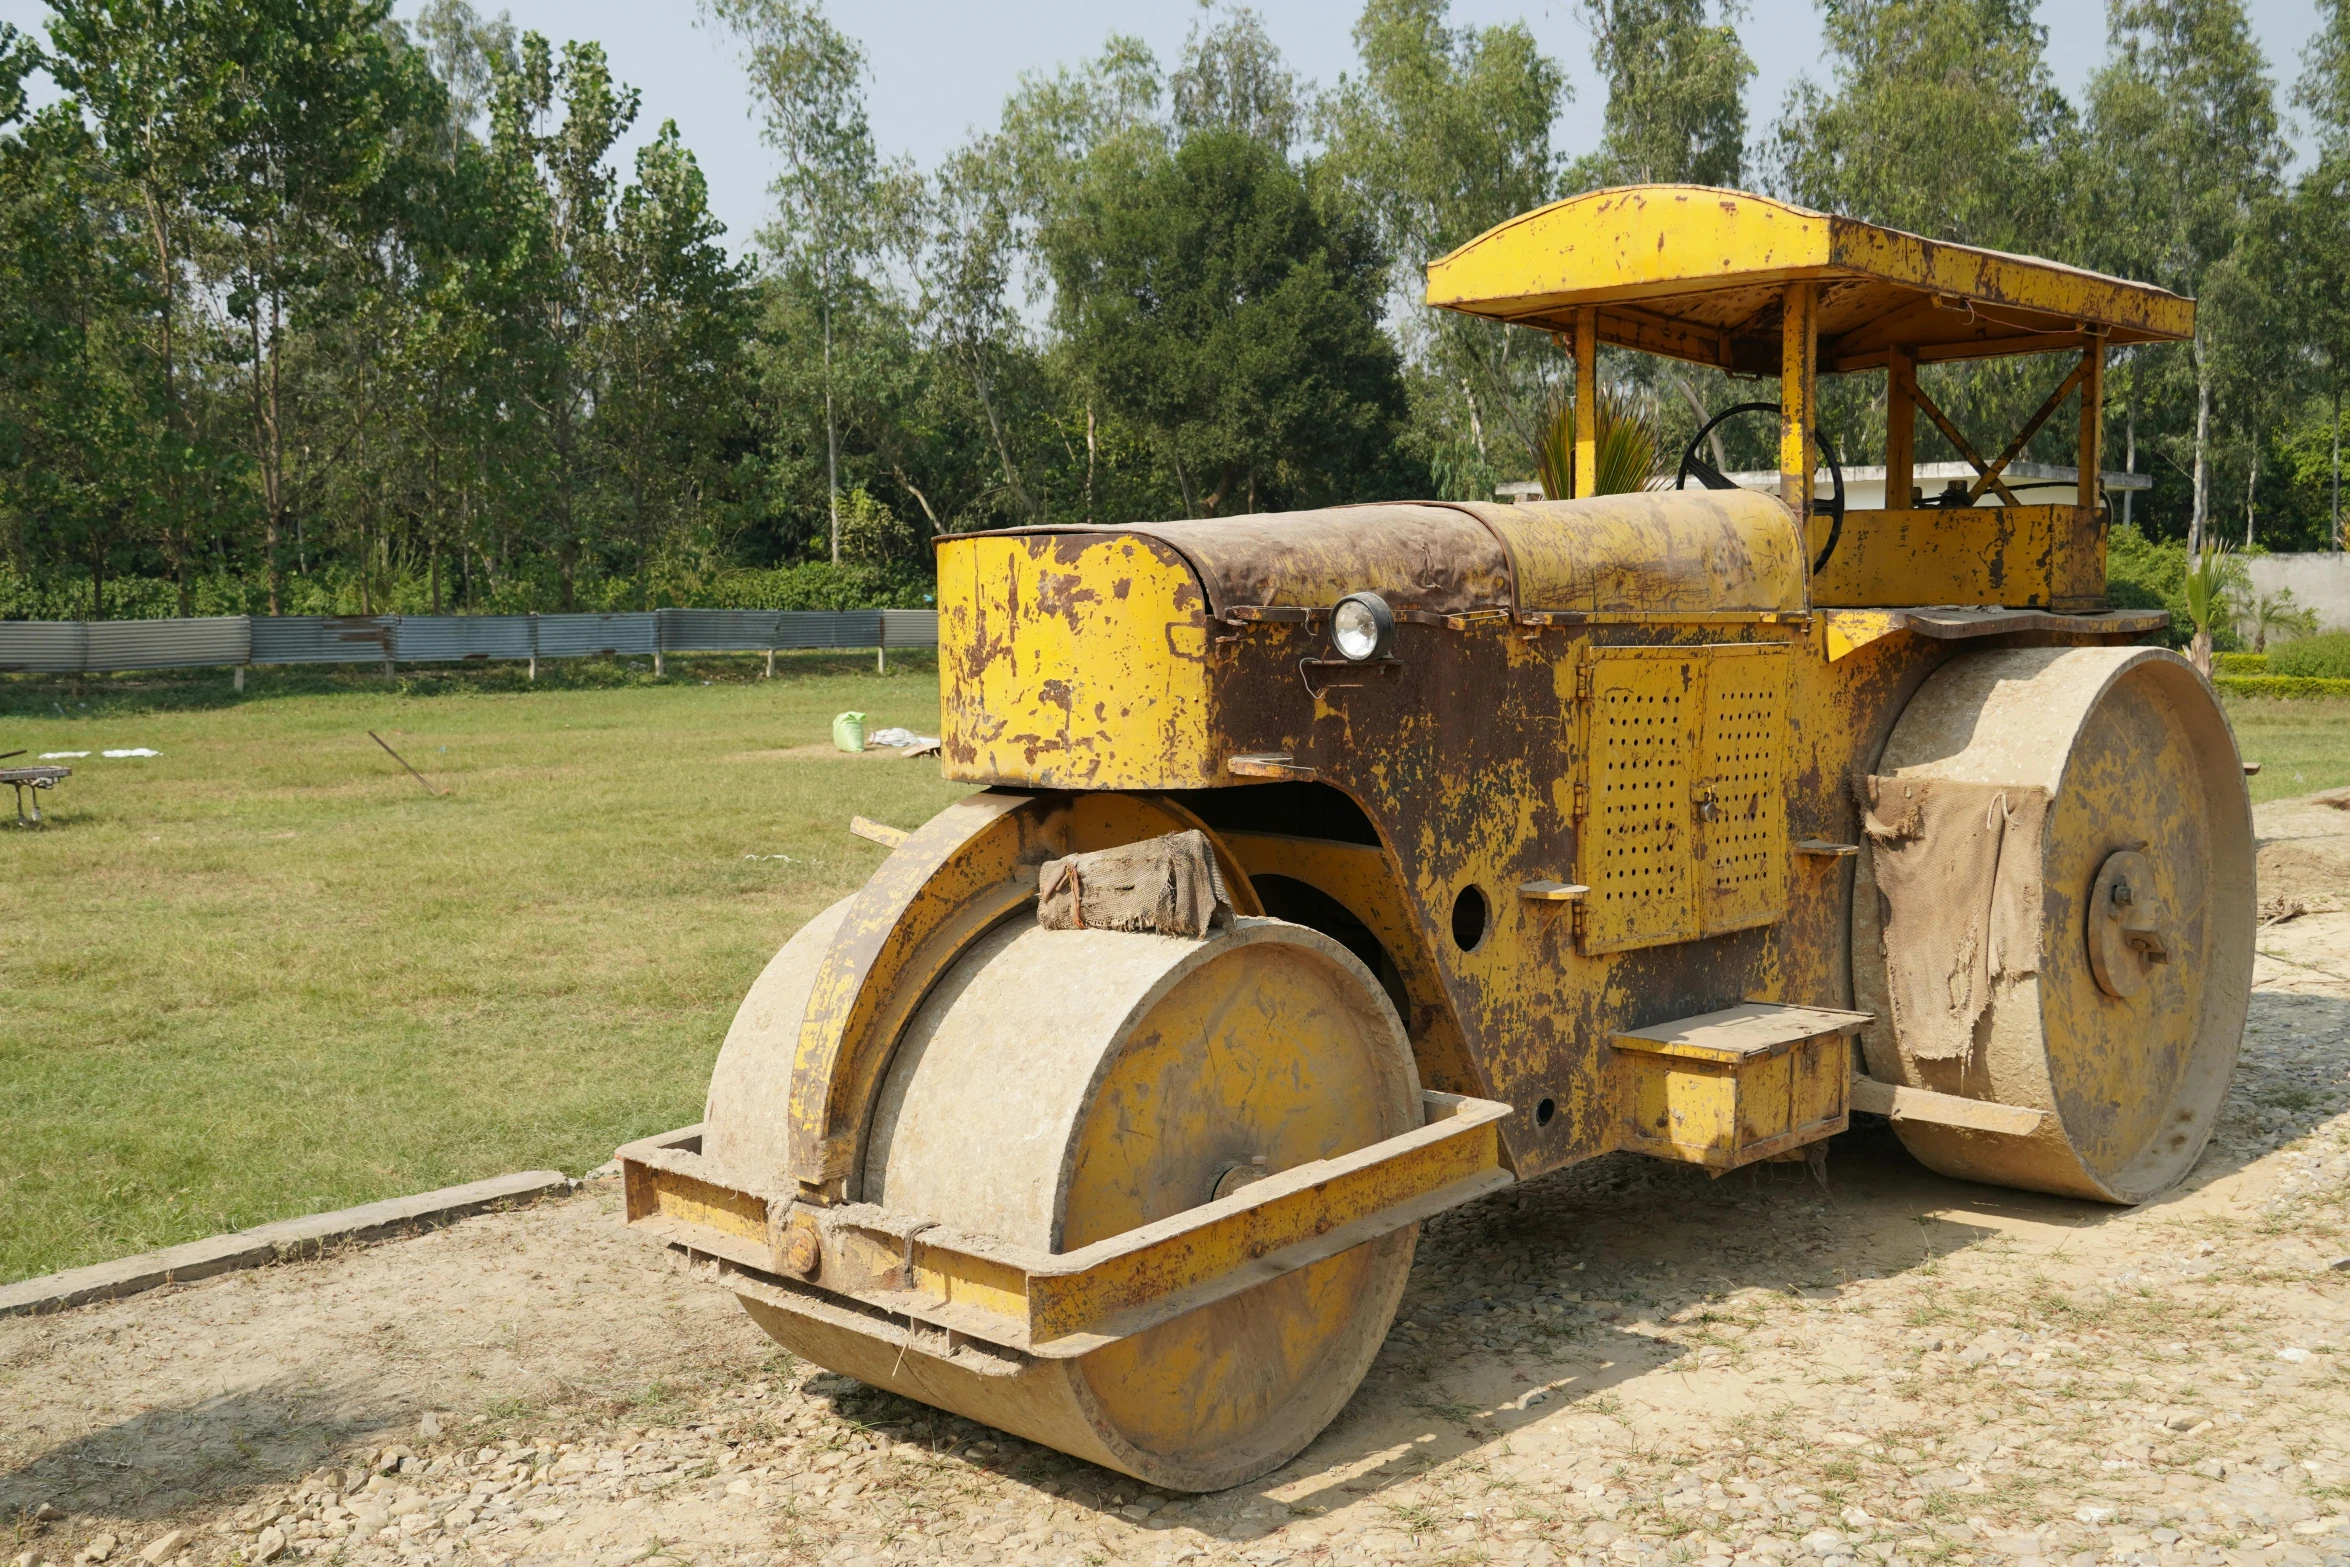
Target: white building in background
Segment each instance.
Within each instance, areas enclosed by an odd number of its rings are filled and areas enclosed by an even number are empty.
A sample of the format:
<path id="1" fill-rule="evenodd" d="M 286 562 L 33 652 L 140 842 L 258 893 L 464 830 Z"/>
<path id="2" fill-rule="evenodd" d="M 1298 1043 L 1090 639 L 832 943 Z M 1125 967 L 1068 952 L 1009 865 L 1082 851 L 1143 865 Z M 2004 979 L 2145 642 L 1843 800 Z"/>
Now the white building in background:
<path id="1" fill-rule="evenodd" d="M 2018 461 L 2011 462 L 2001 475 L 2021 505 L 2069 503 L 2077 491 L 2077 467 Z M 1880 465 L 1844 467 L 1848 511 L 1885 509 L 1885 468 Z M 1971 465 L 1958 461 L 1914 465 L 1914 483 L 1930 500 L 1954 484 L 1962 491 L 1977 477 Z M 2151 475 L 2104 472 L 2104 488 L 2118 499 L 2124 493 L 2151 489 Z M 1497 485 L 1496 499 L 1510 504 L 1543 498 L 1542 485 L 1535 479 Z M 1743 488 L 1776 492 L 1779 476 L 1775 470 L 1738 471 L 1726 475 Z M 1833 493 L 1833 476 L 1823 466 L 1816 478 L 1816 493 L 1823 501 Z M 1994 492 L 1986 491 L 1976 504 L 1990 507 L 2004 504 Z"/>
<path id="2" fill-rule="evenodd" d="M 2299 605 L 2316 611 L 2322 630 L 2350 630 L 2350 551 L 2246 556 L 2245 563 L 2255 591 L 2265 595 L 2290 590 Z M 2075 467 L 2015 461 L 2002 474 L 2021 504 L 2066 502 L 2074 495 L 2078 472 Z M 1849 511 L 1883 509 L 1885 469 L 1877 465 L 1844 468 Z M 1915 483 L 1929 498 L 1956 483 L 1962 490 L 1974 480 L 1975 470 L 1965 462 L 1921 463 L 1914 468 Z M 2118 500 L 2127 493 L 2151 489 L 2149 474 L 2104 473 L 2104 488 Z M 1543 499 L 1540 481 L 1526 480 L 1497 485 L 1496 499 L 1506 504 Z M 1775 492 L 1779 474 L 1769 471 L 1738 471 L 1727 475 L 1743 488 Z M 1833 492 L 1831 475 L 1823 468 L 1816 478 L 1817 492 L 1823 499 Z M 2005 504 L 1988 491 L 1976 504 L 1986 506 Z"/>

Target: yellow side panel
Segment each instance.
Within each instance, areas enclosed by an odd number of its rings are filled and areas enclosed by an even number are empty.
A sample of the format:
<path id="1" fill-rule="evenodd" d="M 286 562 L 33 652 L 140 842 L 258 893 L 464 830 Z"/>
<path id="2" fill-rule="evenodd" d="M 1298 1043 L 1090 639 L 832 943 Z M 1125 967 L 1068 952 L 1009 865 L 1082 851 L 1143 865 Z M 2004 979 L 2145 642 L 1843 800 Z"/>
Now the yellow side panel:
<path id="1" fill-rule="evenodd" d="M 1634 1125 L 1626 1141 L 1640 1151 L 1702 1163 L 1728 1165 L 1734 1158 L 1740 1142 L 1740 1082 L 1735 1074 L 1722 1068 L 1681 1066 L 1656 1057 L 1630 1056 Z"/>
<path id="2" fill-rule="evenodd" d="M 1818 607 L 1862 607 L 1955 604 L 2067 610 L 2103 607 L 2105 568 L 2104 537 L 2093 511 L 2067 504 L 1849 512 L 1833 557 L 1812 583 L 1812 601 Z"/>
<path id="3" fill-rule="evenodd" d="M 1694 649 L 1597 649 L 1592 657 L 1587 716 L 1588 809 L 1579 836 L 1579 879 L 1591 888 L 1583 907 L 1582 950 L 1599 953 L 1689 939 L 1697 934 L 1692 886 L 1691 810 L 1695 780 L 1693 734 L 1701 700 L 1702 652 Z"/>
<path id="4" fill-rule="evenodd" d="M 1707 664 L 1701 741 L 1703 780 L 1700 786 L 1698 891 L 1700 929 L 1709 935 L 1772 922 L 1785 910 L 1789 858 L 1784 779 L 1791 656 L 1783 646 L 1759 646 L 1752 650 L 1717 648 Z"/>
<path id="5" fill-rule="evenodd" d="M 1220 759 L 1209 742 L 1208 605 L 1190 569 L 1167 545 L 1136 535 L 1067 533 L 949 538 L 938 549 L 944 776 L 974 783 L 1098 789 L 1194 788 L 1219 782 Z"/>

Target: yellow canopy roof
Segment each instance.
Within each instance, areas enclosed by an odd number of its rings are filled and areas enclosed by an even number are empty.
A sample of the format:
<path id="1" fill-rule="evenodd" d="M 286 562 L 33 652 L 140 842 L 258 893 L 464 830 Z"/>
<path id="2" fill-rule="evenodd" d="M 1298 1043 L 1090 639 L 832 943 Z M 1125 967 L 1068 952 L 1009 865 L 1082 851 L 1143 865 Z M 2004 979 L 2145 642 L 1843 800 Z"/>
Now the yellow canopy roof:
<path id="1" fill-rule="evenodd" d="M 1605 342 L 1749 374 L 1778 373 L 1780 301 L 1788 281 L 1820 280 L 1818 366 L 1824 373 L 1882 366 L 1889 348 L 1910 348 L 1922 362 L 2080 349 L 2101 328 L 2109 345 L 2185 339 L 2193 333 L 2195 302 L 2164 290 L 2048 261 L 1937 241 L 1732 190 L 1654 184 L 1610 189 L 1569 198 L 1508 220 L 1428 266 L 1428 304 L 1544 330 L 1572 331 L 1578 307 L 1598 306 L 1598 337 Z"/>

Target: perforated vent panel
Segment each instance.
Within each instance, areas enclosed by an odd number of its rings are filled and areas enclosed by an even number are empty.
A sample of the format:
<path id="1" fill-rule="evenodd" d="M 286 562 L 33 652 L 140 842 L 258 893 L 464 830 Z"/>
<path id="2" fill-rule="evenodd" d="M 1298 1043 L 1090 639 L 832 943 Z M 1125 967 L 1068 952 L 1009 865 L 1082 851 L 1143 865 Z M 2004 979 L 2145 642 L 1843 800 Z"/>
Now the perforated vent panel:
<path id="1" fill-rule="evenodd" d="M 1783 783 L 1790 657 L 1776 648 L 1748 653 L 1723 650 L 1707 661 L 1701 743 L 1703 775 L 1699 787 L 1697 886 L 1701 929 L 1706 935 L 1770 922 L 1784 910 L 1789 859 Z"/>
<path id="2" fill-rule="evenodd" d="M 1789 855 L 1783 780 L 1791 658 L 1784 644 L 1717 644 L 1703 647 L 1594 649 L 1584 690 L 1585 794 L 1578 843 L 1578 878 L 1589 887 L 1579 926 L 1582 951 L 1597 953 L 1675 942 L 1771 922 L 1784 911 Z"/>
<path id="3" fill-rule="evenodd" d="M 1695 934 L 1692 892 L 1691 796 L 1693 723 L 1699 703 L 1699 660 L 1693 656 L 1655 657 L 1647 649 L 1595 654 L 1587 719 L 1589 798 L 1581 845 L 1581 878 L 1591 889 L 1585 902 L 1582 945 L 1587 952 L 1610 951 L 1685 939 Z"/>

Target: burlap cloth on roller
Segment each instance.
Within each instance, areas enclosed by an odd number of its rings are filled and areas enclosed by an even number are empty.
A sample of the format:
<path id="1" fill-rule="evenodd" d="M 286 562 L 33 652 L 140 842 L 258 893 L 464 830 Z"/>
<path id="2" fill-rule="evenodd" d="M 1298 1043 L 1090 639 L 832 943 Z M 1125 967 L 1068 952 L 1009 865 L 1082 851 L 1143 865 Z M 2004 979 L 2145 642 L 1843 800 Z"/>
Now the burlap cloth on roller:
<path id="1" fill-rule="evenodd" d="M 1219 920 L 1229 927 L 1234 912 L 1206 836 L 1196 829 L 1105 850 L 1048 861 L 1040 871 L 1039 925 L 1049 930 L 1098 929 L 1204 937 Z"/>
<path id="2" fill-rule="evenodd" d="M 1900 1050 L 1919 1060 L 1961 1059 L 1973 1048 L 1976 1024 L 1991 1001 L 1994 980 L 2035 974 L 2041 910 L 2040 839 L 2049 796 L 2036 788 L 1855 775 L 1853 782 L 1864 830 L 1872 842 L 1874 878 L 1885 903 L 1882 937 L 1889 1000 Z"/>

